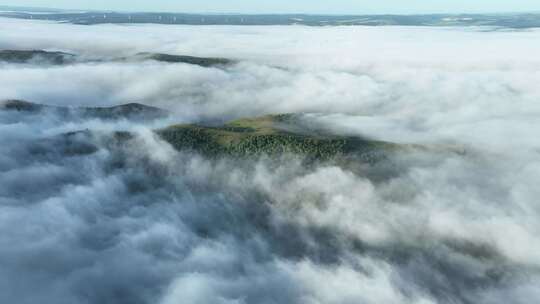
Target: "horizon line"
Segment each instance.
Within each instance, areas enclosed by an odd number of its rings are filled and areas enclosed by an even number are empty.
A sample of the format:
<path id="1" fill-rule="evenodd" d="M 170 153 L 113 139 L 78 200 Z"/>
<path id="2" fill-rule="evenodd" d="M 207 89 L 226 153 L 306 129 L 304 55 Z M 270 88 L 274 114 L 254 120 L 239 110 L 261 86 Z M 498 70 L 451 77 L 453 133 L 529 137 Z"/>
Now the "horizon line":
<path id="1" fill-rule="evenodd" d="M 193 11 L 163 11 L 157 10 L 153 11 L 149 10 L 134 10 L 134 11 L 118 9 L 93 9 L 71 8 L 37 7 L 33 6 L 0 5 L 0 9 L 14 9 L 13 13 L 23 9 L 40 11 L 43 13 L 48 10 L 52 13 L 58 13 L 62 12 L 69 13 L 95 12 L 120 13 L 151 13 L 201 15 L 295 15 L 318 16 L 382 16 L 386 15 L 401 16 L 436 15 L 500 15 L 523 14 L 540 14 L 540 10 L 506 11 L 460 12 L 427 12 L 405 13 L 380 12 L 368 13 L 319 13 L 313 12 L 309 13 L 303 12 L 215 12 Z"/>

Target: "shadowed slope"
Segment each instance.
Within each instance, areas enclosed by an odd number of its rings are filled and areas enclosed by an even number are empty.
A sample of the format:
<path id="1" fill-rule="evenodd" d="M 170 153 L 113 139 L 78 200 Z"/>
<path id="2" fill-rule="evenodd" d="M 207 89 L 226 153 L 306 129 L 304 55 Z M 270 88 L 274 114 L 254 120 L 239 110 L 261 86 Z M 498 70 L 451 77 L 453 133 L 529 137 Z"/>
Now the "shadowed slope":
<path id="1" fill-rule="evenodd" d="M 132 57 L 136 59 L 147 60 L 152 60 L 169 63 L 183 63 L 197 65 L 204 67 L 218 66 L 222 66 L 227 65 L 234 63 L 234 61 L 229 59 L 224 58 L 210 57 L 199 57 L 180 55 L 175 55 L 159 53 L 140 53 Z"/>
<path id="2" fill-rule="evenodd" d="M 0 62 L 17 63 L 28 63 L 56 65 L 60 65 L 72 63 L 76 60 L 76 55 L 68 53 L 62 52 L 53 52 L 41 50 L 0 50 Z"/>
<path id="3" fill-rule="evenodd" d="M 61 115 L 67 118 L 89 118 L 112 119 L 143 119 L 155 119 L 165 117 L 168 115 L 167 111 L 158 108 L 136 103 L 131 103 L 108 107 L 68 107 L 45 105 L 19 100 L 8 100 L 6 101 L 0 102 L 0 110 L 33 113 L 41 112 Z"/>

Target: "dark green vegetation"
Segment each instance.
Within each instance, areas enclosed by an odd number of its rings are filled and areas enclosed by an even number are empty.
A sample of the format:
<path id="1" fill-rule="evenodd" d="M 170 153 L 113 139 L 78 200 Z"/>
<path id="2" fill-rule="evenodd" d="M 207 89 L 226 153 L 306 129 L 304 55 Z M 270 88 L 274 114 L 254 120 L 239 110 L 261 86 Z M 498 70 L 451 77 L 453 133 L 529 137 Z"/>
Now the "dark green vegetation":
<path id="1" fill-rule="evenodd" d="M 139 120 L 156 119 L 165 117 L 169 114 L 165 110 L 137 103 L 131 103 L 108 107 L 64 107 L 38 104 L 20 100 L 8 100 L 0 103 L 0 109 L 10 111 L 14 111 L 32 113 L 47 113 L 60 115 L 65 118 L 88 118 L 111 119 L 128 119 Z"/>
<path id="2" fill-rule="evenodd" d="M 137 103 L 129 103 L 121 105 L 109 107 L 92 107 L 82 108 L 84 115 L 89 116 L 97 117 L 106 119 L 129 118 L 139 118 L 152 119 L 163 118 L 169 114 L 164 110 L 157 108 Z"/>
<path id="3" fill-rule="evenodd" d="M 72 64 L 78 62 L 82 63 L 87 62 L 93 62 L 97 63 L 107 61 L 115 62 L 152 60 L 167 63 L 182 63 L 196 65 L 204 67 L 223 66 L 229 65 L 235 63 L 235 61 L 227 58 L 211 57 L 198 57 L 192 56 L 145 52 L 136 54 L 132 56 L 117 58 L 112 58 L 107 60 L 103 59 L 84 59 L 74 54 L 59 52 L 53 52 L 41 50 L 0 50 L 0 62 L 14 63 L 19 64 L 36 64 L 57 65 Z"/>
<path id="4" fill-rule="evenodd" d="M 349 137 L 326 134 L 313 130 L 308 130 L 299 124 L 297 115 L 290 114 L 283 115 L 272 115 L 249 119 L 242 119 L 233 121 L 221 126 L 177 125 L 156 131 L 163 139 L 179 150 L 191 149 L 209 156 L 218 156 L 222 155 L 243 156 L 267 154 L 268 155 L 280 155 L 285 153 L 298 154 L 311 159 L 326 160 L 337 157 L 356 155 L 367 161 L 375 161 L 384 157 L 388 153 L 395 150 L 400 145 L 385 142 L 354 137 Z"/>
<path id="5" fill-rule="evenodd" d="M 298 155 L 305 159 L 321 161 L 352 158 L 365 162 L 372 163 L 386 158 L 391 153 L 405 149 L 408 145 L 397 144 L 358 137 L 335 135 L 318 129 L 314 129 L 304 122 L 298 114 L 281 114 L 235 120 L 218 126 L 212 125 L 189 124 L 175 125 L 155 131 L 157 135 L 170 144 L 177 150 L 192 151 L 214 158 L 222 157 L 277 156 L 288 154 Z M 167 112 L 161 109 L 135 103 L 109 107 L 85 107 L 75 108 L 44 105 L 17 100 L 8 100 L 0 104 L 0 110 L 39 114 L 45 113 L 61 115 L 62 118 L 69 118 L 76 119 L 85 118 L 142 120 L 163 118 L 167 116 Z M 72 154 L 76 151 L 90 151 L 89 146 L 80 140 L 83 133 L 88 140 L 92 138 L 91 133 L 87 131 L 68 133 L 59 139 L 66 141 L 58 145 L 63 147 Z M 111 136 L 111 141 L 121 144 L 132 139 L 133 135 L 127 132 L 114 132 Z"/>
<path id="6" fill-rule="evenodd" d="M 197 65 L 205 67 L 217 66 L 222 65 L 228 65 L 234 63 L 234 61 L 225 58 L 203 57 L 199 57 L 180 55 L 174 55 L 158 53 L 139 53 L 134 57 L 146 60 L 153 60 L 162 62 L 173 63 L 183 63 Z"/>
<path id="7" fill-rule="evenodd" d="M 33 103 L 20 100 L 5 100 L 7 101 L 0 102 L 0 109 L 8 111 L 37 112 L 47 108 L 57 108 L 53 106 L 48 106 L 40 104 Z"/>
<path id="8" fill-rule="evenodd" d="M 60 65 L 72 63 L 75 61 L 76 56 L 73 54 L 61 52 L 52 52 L 41 50 L 0 50 L 0 61 L 11 63 L 37 63 L 55 65 Z"/>

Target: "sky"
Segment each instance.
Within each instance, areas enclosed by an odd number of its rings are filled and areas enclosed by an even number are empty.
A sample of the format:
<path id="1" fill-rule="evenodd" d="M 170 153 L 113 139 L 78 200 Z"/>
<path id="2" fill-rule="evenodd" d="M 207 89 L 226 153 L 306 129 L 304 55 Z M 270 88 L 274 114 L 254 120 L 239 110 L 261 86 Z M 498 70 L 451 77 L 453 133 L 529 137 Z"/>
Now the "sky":
<path id="1" fill-rule="evenodd" d="M 14 0 L 9 1 L 0 1 L 0 5 L 62 8 L 69 9 L 88 9 L 134 11 L 158 11 L 228 13 L 234 12 L 239 13 L 316 13 L 339 14 L 386 13 L 408 14 L 419 13 L 464 13 L 540 11 L 540 0 L 516 0 L 512 1 L 504 0 L 441 0 L 437 1 L 429 0 L 412 0 L 408 1 L 396 0 L 381 0 L 377 1 L 367 0 L 297 0 L 293 1 L 287 0 L 262 1 L 242 0 L 232 0 L 228 1 L 216 0 L 181 1 L 173 0 L 157 0 L 153 1 L 133 0 L 95 0 L 91 1 L 85 0 Z"/>

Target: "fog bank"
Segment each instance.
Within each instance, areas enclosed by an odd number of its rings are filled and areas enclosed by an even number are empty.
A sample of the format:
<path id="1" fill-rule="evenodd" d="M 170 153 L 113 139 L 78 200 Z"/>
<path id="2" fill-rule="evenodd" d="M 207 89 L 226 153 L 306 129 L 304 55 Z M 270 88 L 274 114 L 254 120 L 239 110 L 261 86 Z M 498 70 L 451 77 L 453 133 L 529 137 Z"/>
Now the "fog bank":
<path id="1" fill-rule="evenodd" d="M 81 117 L 72 121 L 50 113 L 32 114 L 0 110 L 0 231 L 0 302 L 13 303 L 429 303 L 530 303 L 540 296 L 540 226 L 539 221 L 540 141 L 535 131 L 540 129 L 540 90 L 539 31 L 493 31 L 489 28 L 343 27 L 312 28 L 296 26 L 242 27 L 122 25 L 85 26 L 0 19 L 0 49 L 57 49 L 103 60 L 99 62 L 54 66 L 0 63 L 0 99 L 15 98 L 55 105 L 104 106 L 136 101 L 170 110 L 174 118 L 152 122 L 112 121 Z M 191 152 L 176 151 L 151 131 L 175 123 L 228 120 L 239 117 L 291 112 L 301 114 L 304 122 L 333 132 L 401 143 L 426 145 L 427 149 L 397 155 L 388 163 L 400 170 L 387 176 L 386 166 L 325 163 L 306 167 L 299 156 L 247 160 L 227 158 L 209 159 Z M 182 63 L 136 62 L 112 62 L 107 59 L 137 52 L 157 52 L 238 59 L 236 66 L 206 68 Z M 92 147 L 87 153 L 65 154 L 63 133 L 88 129 L 74 136 L 74 144 Z M 111 131 L 128 130 L 136 136 L 122 145 L 111 144 Z M 365 172 L 385 172 L 384 179 L 373 179 Z M 448 147 L 462 152 L 450 154 Z"/>

